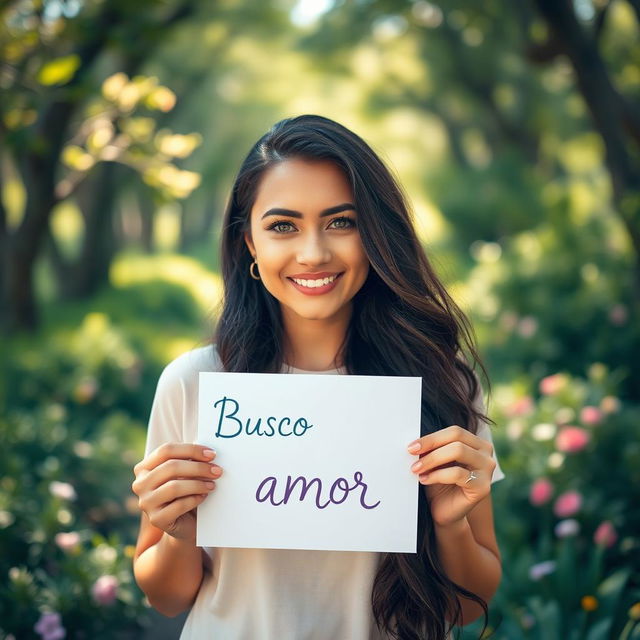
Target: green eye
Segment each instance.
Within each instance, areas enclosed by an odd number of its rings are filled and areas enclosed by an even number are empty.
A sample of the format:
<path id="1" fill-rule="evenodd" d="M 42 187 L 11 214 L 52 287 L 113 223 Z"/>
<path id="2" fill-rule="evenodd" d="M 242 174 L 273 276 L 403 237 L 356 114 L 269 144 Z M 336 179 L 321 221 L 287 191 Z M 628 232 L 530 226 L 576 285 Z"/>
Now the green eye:
<path id="1" fill-rule="evenodd" d="M 331 221 L 331 225 L 334 225 L 334 228 L 341 229 L 347 229 L 355 226 L 355 221 L 351 218 L 344 216 L 342 217 L 336 218 Z"/>
<path id="2" fill-rule="evenodd" d="M 268 227 L 268 230 L 272 230 L 278 233 L 287 233 L 294 227 L 291 223 L 287 221 L 277 221 Z"/>

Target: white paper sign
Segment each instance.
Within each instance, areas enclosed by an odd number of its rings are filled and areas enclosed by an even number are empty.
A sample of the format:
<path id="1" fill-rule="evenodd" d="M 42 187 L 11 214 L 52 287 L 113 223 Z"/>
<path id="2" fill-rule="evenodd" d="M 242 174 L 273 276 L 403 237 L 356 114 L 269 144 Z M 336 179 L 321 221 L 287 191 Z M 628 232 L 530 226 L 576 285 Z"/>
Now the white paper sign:
<path id="1" fill-rule="evenodd" d="M 417 476 L 409 470 L 414 458 L 405 447 L 420 435 L 421 378 L 347 375 L 224 373 L 200 372 L 198 442 L 217 450 L 216 461 L 224 470 L 214 489 L 197 510 L 197 542 L 198 546 L 361 551 L 416 552 L 418 488 Z"/>

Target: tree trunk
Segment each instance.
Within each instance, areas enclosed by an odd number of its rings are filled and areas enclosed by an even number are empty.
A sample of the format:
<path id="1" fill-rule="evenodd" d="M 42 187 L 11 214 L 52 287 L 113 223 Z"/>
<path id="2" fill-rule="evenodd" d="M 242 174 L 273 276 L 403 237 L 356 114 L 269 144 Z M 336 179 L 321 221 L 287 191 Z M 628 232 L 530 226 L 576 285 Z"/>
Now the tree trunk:
<path id="1" fill-rule="evenodd" d="M 99 166 L 89 182 L 81 187 L 83 192 L 91 194 L 90 202 L 82 206 L 85 211 L 85 234 L 79 258 L 72 262 L 62 259 L 53 243 L 51 247 L 51 259 L 57 275 L 58 291 L 62 299 L 81 299 L 89 296 L 108 283 L 109 268 L 116 250 L 116 242 L 113 229 L 113 214 L 116 203 L 118 178 L 120 168 L 113 163 L 107 162 Z"/>
<path id="2" fill-rule="evenodd" d="M 155 220 L 155 211 L 156 209 L 152 191 L 145 184 L 136 189 L 136 198 L 141 221 L 141 234 L 140 239 L 143 249 L 147 253 L 152 253 L 153 249 L 154 226 Z"/>
<path id="3" fill-rule="evenodd" d="M 38 320 L 36 308 L 33 278 L 35 262 L 47 229 L 48 219 L 56 202 L 54 176 L 56 154 L 50 153 L 50 149 L 46 149 L 38 155 L 34 154 L 28 157 L 23 168 L 22 175 L 27 196 L 24 216 L 18 228 L 7 244 L 6 259 L 6 282 L 3 325 L 10 331 L 35 328 Z M 64 119 L 64 105 L 60 105 L 61 114 L 54 108 L 48 126 L 55 126 L 57 115 Z M 52 135 L 54 147 L 56 143 L 56 136 Z"/>

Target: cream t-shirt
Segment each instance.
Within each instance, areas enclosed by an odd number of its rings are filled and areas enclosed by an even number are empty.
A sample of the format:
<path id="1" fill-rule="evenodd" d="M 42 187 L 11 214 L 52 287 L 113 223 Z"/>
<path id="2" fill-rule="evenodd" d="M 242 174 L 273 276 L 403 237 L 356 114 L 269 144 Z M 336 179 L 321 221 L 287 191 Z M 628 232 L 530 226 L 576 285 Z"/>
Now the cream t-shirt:
<path id="1" fill-rule="evenodd" d="M 382 640 L 386 637 L 378 632 L 371 610 L 371 591 L 381 554 L 376 552 L 354 552 L 231 548 L 205 548 L 205 569 L 203 581 L 180 636 L 184 640 Z M 145 456 L 165 442 L 197 442 L 198 373 L 202 371 L 222 371 L 222 366 L 214 346 L 208 345 L 190 351 L 180 356 L 166 366 L 159 379 L 149 421 Z M 333 374 L 345 372 L 341 370 L 318 372 L 285 367 L 282 372 L 294 373 Z M 482 423 L 477 435 L 491 441 L 491 433 L 486 424 Z M 504 475 L 498 464 L 494 471 L 492 482 L 503 479 Z"/>

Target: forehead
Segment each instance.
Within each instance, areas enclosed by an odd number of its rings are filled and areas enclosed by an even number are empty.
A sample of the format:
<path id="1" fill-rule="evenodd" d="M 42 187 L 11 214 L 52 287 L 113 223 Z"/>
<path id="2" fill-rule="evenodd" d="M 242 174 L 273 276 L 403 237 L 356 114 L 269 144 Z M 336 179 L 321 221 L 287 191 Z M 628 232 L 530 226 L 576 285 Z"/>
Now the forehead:
<path id="1" fill-rule="evenodd" d="M 260 182 L 252 212 L 261 213 L 272 207 L 281 207 L 298 210 L 304 213 L 314 213 L 343 202 L 353 201 L 352 189 L 341 168 L 331 161 L 310 161 L 296 158 L 286 160 L 275 165 L 265 172 Z"/>

